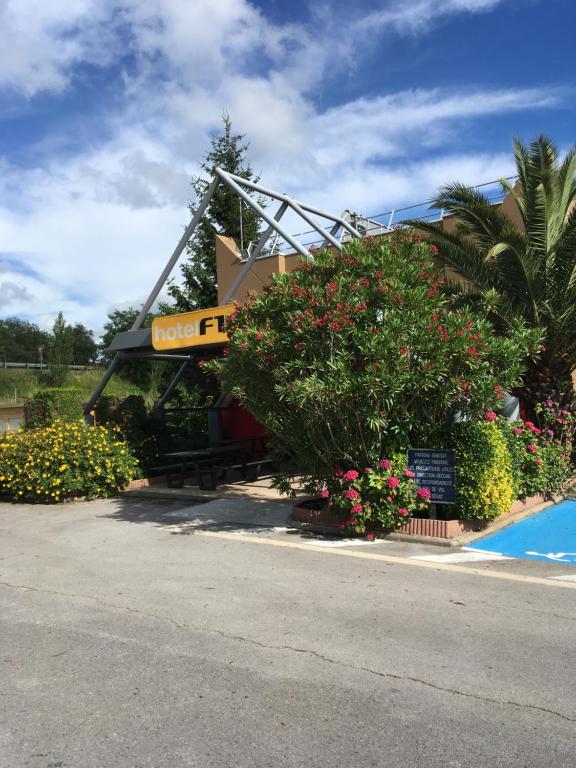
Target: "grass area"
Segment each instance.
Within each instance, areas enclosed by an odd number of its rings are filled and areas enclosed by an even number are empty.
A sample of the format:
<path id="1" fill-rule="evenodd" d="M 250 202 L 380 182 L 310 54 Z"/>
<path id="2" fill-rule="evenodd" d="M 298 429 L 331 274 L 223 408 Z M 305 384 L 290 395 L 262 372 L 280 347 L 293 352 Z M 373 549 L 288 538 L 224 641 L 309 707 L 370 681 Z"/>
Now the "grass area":
<path id="1" fill-rule="evenodd" d="M 42 376 L 38 370 L 30 369 L 8 369 L 0 368 L 0 402 L 6 403 L 13 402 L 20 403 L 26 398 L 45 386 Z M 104 371 L 101 367 L 84 371 L 71 371 L 69 380 L 65 386 L 80 390 L 88 398 L 100 381 Z M 108 384 L 105 391 L 106 395 L 115 395 L 124 396 L 132 394 L 142 395 L 146 394 L 140 389 L 115 374 Z"/>

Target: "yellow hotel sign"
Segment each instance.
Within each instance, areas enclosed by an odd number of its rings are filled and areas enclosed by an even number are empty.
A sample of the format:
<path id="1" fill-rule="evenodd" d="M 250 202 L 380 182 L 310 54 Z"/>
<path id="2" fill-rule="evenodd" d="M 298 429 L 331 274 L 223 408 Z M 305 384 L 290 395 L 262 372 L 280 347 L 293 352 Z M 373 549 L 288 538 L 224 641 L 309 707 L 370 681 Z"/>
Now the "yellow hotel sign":
<path id="1" fill-rule="evenodd" d="M 224 327 L 225 318 L 235 310 L 233 303 L 213 308 L 155 318 L 152 323 L 152 344 L 154 349 L 163 350 L 192 347 L 223 343 L 228 342 L 228 337 Z"/>

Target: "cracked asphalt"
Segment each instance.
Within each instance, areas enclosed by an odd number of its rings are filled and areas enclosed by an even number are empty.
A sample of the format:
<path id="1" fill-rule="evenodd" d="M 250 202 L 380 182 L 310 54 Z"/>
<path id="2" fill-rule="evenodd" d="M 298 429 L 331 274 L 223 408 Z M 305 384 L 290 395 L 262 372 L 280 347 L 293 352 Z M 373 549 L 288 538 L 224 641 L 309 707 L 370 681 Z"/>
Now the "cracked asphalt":
<path id="1" fill-rule="evenodd" d="M 0 505 L 0 768 L 132 768 L 320 766 L 376 766 L 573 767 L 576 763 L 576 590 L 565 582 L 546 581 L 560 566 L 509 561 L 448 568 L 404 559 L 425 550 L 421 546 L 385 543 L 338 550 L 316 547 L 300 534 L 256 525 L 257 514 L 246 528 L 228 518 L 198 524 L 177 516 L 183 502 L 127 499 L 62 505 L 52 508 Z M 286 508 L 279 505 L 270 514 L 280 520 Z"/>

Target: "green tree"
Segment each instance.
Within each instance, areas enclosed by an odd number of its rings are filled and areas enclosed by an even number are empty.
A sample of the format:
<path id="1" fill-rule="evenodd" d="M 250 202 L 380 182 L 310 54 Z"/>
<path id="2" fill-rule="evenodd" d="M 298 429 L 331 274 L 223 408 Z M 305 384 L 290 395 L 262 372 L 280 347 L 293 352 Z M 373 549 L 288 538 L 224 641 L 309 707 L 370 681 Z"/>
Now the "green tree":
<path id="1" fill-rule="evenodd" d="M 95 362 L 98 350 L 98 346 L 94 339 L 94 332 L 83 325 L 77 323 L 71 329 L 73 340 L 73 347 L 72 362 L 77 365 L 90 365 Z"/>
<path id="2" fill-rule="evenodd" d="M 63 313 L 59 312 L 54 322 L 51 336 L 49 340 L 47 357 L 48 369 L 47 375 L 51 385 L 58 387 L 64 386 L 70 374 L 69 367 L 72 361 L 74 342 L 73 330 L 65 321 Z"/>
<path id="3" fill-rule="evenodd" d="M 181 267 L 181 284 L 172 281 L 167 291 L 175 304 L 163 304 L 160 309 L 165 313 L 184 312 L 217 305 L 217 285 L 215 243 L 215 234 L 227 235 L 233 238 L 239 247 L 245 249 L 259 238 L 260 227 L 259 216 L 248 206 L 227 186 L 222 184 L 214 195 L 203 218 L 187 246 L 188 259 Z M 250 181 L 259 181 L 246 159 L 248 144 L 244 142 L 244 134 L 233 134 L 230 116 L 223 114 L 223 134 L 213 137 L 210 150 L 205 157 L 201 168 L 207 175 L 211 174 L 212 168 L 216 166 Z M 190 205 L 190 212 L 192 216 L 211 182 L 198 175 L 191 180 L 196 200 Z M 259 203 L 264 202 L 257 197 Z"/>
<path id="4" fill-rule="evenodd" d="M 49 340 L 49 333 L 42 331 L 36 324 L 14 317 L 0 320 L 0 365 L 6 362 L 26 362 L 31 363 L 39 361 L 38 346 L 46 347 Z"/>
<path id="5" fill-rule="evenodd" d="M 544 329 L 544 341 L 541 358 L 529 365 L 522 393 L 528 405 L 534 409 L 537 402 L 553 397 L 567 402 L 573 399 L 572 374 L 576 367 L 576 147 L 572 147 L 562 160 L 549 138 L 542 135 L 527 146 L 519 139 L 513 141 L 518 180 L 514 186 L 502 179 L 503 189 L 511 196 L 522 224 L 519 228 L 480 192 L 459 183 L 443 186 L 431 205 L 457 215 L 457 226 L 453 232 L 445 231 L 440 224 L 410 221 L 439 249 L 439 257 L 468 281 L 470 287 L 452 286 L 456 294 L 466 300 L 483 302 L 503 333 L 520 317 L 531 327 Z"/>

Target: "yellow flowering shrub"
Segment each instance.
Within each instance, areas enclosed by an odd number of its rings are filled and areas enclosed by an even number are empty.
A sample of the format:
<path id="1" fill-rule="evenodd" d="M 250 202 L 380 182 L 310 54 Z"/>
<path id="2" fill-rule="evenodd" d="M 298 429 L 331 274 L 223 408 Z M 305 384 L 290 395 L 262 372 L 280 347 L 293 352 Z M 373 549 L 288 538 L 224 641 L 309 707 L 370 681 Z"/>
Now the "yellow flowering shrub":
<path id="1" fill-rule="evenodd" d="M 465 519 L 492 520 L 508 511 L 516 498 L 512 459 L 507 442 L 497 424 L 492 421 L 462 423 L 455 426 L 453 434 L 456 463 L 456 505 L 458 517 Z"/>
<path id="2" fill-rule="evenodd" d="M 76 497 L 96 498 L 110 496 L 127 485 L 129 481 L 139 474 L 138 464 L 126 443 L 121 439 L 119 430 L 102 427 L 90 427 L 79 421 L 73 423 L 58 421 L 47 427 L 5 434 L 0 437 L 0 495 L 13 501 L 53 503 Z"/>

